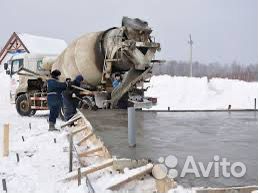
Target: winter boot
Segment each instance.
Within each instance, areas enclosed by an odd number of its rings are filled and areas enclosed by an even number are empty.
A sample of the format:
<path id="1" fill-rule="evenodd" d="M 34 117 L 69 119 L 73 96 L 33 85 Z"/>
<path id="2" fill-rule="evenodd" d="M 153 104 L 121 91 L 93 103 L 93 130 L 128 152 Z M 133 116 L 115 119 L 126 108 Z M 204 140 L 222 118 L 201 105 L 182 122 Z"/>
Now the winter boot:
<path id="1" fill-rule="evenodd" d="M 55 128 L 55 124 L 51 122 L 49 122 L 49 130 L 47 131 L 59 131 L 59 130 Z"/>

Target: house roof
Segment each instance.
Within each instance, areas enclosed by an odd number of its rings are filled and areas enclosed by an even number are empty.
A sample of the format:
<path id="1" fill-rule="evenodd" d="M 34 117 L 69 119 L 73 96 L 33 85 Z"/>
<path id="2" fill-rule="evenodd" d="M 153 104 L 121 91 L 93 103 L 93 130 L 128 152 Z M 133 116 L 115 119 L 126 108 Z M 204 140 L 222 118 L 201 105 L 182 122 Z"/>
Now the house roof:
<path id="1" fill-rule="evenodd" d="M 37 54 L 51 54 L 56 55 L 61 53 L 67 46 L 66 42 L 64 40 L 51 38 L 39 36 L 31 35 L 32 34 L 20 33 L 22 34 L 17 34 L 26 47 L 29 51 L 30 53 Z"/>
<path id="2" fill-rule="evenodd" d="M 34 54 L 59 55 L 67 46 L 66 42 L 64 40 L 46 37 L 33 35 L 24 33 L 18 33 L 14 32 L 7 42 L 3 49 L 1 50 L 0 55 L 0 63 L 3 63 L 2 62 L 8 53 L 13 52 L 25 52 Z"/>

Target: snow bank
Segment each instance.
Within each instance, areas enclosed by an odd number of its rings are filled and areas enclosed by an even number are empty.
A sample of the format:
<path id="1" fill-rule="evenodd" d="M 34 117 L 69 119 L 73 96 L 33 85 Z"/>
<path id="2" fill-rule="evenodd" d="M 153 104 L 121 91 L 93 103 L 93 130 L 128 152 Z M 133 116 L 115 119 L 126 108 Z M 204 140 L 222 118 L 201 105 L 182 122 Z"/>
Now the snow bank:
<path id="1" fill-rule="evenodd" d="M 207 77 L 201 78 L 177 77 L 173 77 L 166 75 L 161 76 L 156 76 L 152 77 L 150 83 L 147 83 L 146 86 L 150 86 L 149 90 L 146 92 L 146 96 L 158 97 L 158 104 L 152 109 L 166 109 L 169 107 L 174 110 L 193 109 L 227 109 L 228 105 L 232 105 L 232 109 L 236 109 L 240 108 L 245 109 L 250 109 L 254 108 L 254 98 L 258 98 L 258 86 L 257 82 L 251 83 L 246 82 L 238 80 L 234 80 L 215 78 L 208 81 Z"/>

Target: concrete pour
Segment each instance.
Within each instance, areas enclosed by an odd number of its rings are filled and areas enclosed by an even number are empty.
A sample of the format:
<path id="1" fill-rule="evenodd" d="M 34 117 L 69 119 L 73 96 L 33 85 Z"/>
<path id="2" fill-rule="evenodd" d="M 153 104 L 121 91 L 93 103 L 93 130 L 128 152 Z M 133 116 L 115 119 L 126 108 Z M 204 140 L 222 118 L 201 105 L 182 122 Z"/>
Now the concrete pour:
<path id="1" fill-rule="evenodd" d="M 228 162 L 243 162 L 248 170 L 242 178 L 236 178 L 232 176 L 228 178 L 222 177 L 222 168 L 219 169 L 220 174 L 218 178 L 214 177 L 214 166 L 212 167 L 211 172 L 208 178 L 203 177 L 197 178 L 192 174 L 186 176 L 182 178 L 178 176 L 175 180 L 181 184 L 188 187 L 199 186 L 222 187 L 252 185 L 258 184 L 258 122 L 256 112 L 181 112 L 140 112 L 136 112 L 137 128 L 136 148 L 132 148 L 128 147 L 127 130 L 127 110 L 109 110 L 87 111 L 81 111 L 91 123 L 97 135 L 101 137 L 107 147 L 113 156 L 136 159 L 147 158 L 156 161 L 161 157 L 165 158 L 169 155 L 174 155 L 179 160 L 176 168 L 179 174 L 180 174 L 184 166 L 187 156 L 193 156 L 194 160 L 197 165 L 198 171 L 202 177 L 198 162 L 202 162 L 206 168 L 209 162 L 214 162 L 214 156 L 218 155 L 220 159 L 216 162 L 222 161 L 222 158 L 226 158 Z M 230 173 L 230 166 L 228 170 Z"/>

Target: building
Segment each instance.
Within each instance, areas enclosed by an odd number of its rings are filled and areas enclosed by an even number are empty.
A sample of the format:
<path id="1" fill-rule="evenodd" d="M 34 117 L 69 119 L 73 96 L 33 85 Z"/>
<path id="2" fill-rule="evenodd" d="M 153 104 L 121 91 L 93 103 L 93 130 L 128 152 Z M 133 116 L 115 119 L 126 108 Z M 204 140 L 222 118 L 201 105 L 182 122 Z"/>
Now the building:
<path id="1" fill-rule="evenodd" d="M 30 34 L 22 33 L 18 33 L 14 32 L 9 39 L 3 48 L 0 53 L 0 65 L 4 63 L 12 54 L 18 53 L 22 53 L 26 52 L 27 53 L 47 55 L 58 55 L 67 47 L 67 43 L 64 40 L 45 37 L 32 35 Z"/>

